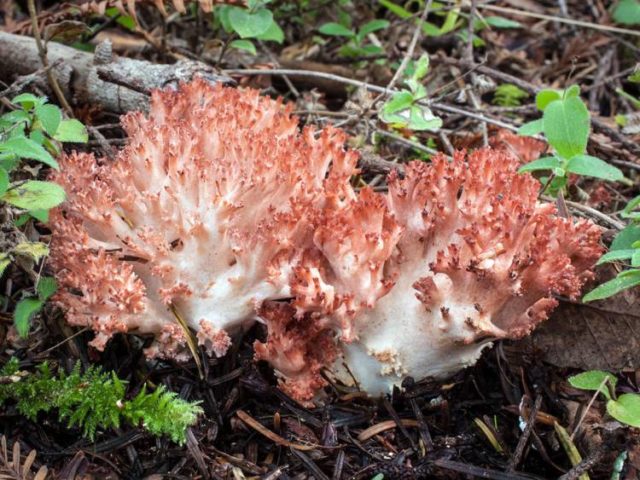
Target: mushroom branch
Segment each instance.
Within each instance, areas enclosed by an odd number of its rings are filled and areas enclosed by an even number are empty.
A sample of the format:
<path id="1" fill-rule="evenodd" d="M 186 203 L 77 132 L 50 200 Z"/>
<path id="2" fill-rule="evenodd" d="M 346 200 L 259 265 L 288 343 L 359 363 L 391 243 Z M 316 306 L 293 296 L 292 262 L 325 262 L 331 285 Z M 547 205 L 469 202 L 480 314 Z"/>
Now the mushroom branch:
<path id="1" fill-rule="evenodd" d="M 554 294 L 577 297 L 601 251 L 599 227 L 588 221 L 560 218 L 552 204 L 537 201 L 540 184 L 528 174 L 517 175 L 519 161 L 513 149 L 501 148 L 456 153 L 452 161 L 437 155 L 430 163 L 410 162 L 403 177 L 390 173 L 387 194 L 350 187 L 358 154 L 344 150 L 345 134 L 335 128 L 300 130 L 290 108 L 250 90 L 234 89 L 196 81 L 173 91 L 154 92 L 148 117 L 136 112 L 122 118 L 130 140 L 114 162 L 76 153 L 66 156 L 54 178 L 67 190 L 68 200 L 52 217 L 52 261 L 62 288 L 56 297 L 71 324 L 89 326 L 97 333 L 92 345 L 101 350 L 114 332 L 151 334 L 156 339 L 146 353 L 151 357 L 186 359 L 187 325 L 210 355 L 224 356 L 234 334 L 257 320 L 267 325 L 266 341 L 255 343 L 256 358 L 270 362 L 280 378 L 280 387 L 299 401 L 311 401 L 326 382 L 323 370 L 345 383 L 354 382 L 371 394 L 385 393 L 407 376 L 443 378 L 476 361 L 484 347 L 500 338 L 519 338 L 529 333 L 557 304 Z"/>

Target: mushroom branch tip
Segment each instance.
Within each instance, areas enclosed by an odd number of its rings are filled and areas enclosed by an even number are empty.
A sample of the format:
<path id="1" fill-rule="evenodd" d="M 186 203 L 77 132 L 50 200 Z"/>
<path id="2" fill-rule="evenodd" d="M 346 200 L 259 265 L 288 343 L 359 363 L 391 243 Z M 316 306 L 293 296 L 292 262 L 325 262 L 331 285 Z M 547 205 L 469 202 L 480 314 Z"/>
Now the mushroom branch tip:
<path id="1" fill-rule="evenodd" d="M 65 156 L 53 178 L 67 191 L 67 201 L 51 215 L 52 261 L 61 288 L 54 299 L 65 308 L 70 324 L 92 327 L 96 334 L 92 345 L 101 350 L 114 333 L 152 334 L 154 342 L 145 352 L 151 357 L 188 359 L 188 328 L 209 355 L 224 356 L 234 334 L 258 320 L 266 325 L 267 339 L 255 343 L 256 359 L 268 361 L 276 370 L 281 388 L 298 401 L 310 402 L 331 376 L 375 394 L 387 392 L 406 376 L 443 378 L 476 361 L 482 349 L 494 340 L 526 336 L 558 304 L 553 295 L 577 297 L 600 253 L 600 229 L 590 221 L 560 218 L 553 205 L 537 201 L 540 184 L 528 174 L 517 174 L 519 160 L 513 148 L 499 147 L 456 153 L 452 161 L 439 154 L 429 162 L 409 162 L 404 175 L 390 174 L 386 194 L 366 188 L 356 191 L 349 181 L 356 172 L 357 153 L 343 149 L 347 135 L 334 128 L 301 130 L 290 106 L 260 95 L 257 91 L 214 86 L 198 80 L 173 90 L 153 92 L 149 116 L 133 112 L 122 119 L 129 140 L 114 162 L 78 152 Z"/>

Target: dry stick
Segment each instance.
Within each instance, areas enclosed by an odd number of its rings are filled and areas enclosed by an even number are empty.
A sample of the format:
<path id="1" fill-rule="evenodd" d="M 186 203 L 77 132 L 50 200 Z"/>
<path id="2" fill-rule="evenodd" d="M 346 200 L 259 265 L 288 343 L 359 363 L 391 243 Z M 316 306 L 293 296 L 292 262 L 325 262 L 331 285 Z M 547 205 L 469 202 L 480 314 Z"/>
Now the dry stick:
<path id="1" fill-rule="evenodd" d="M 277 67 L 281 66 L 277 58 L 269 48 L 262 41 L 258 40 L 258 43 L 262 49 L 267 55 L 272 62 L 274 62 Z M 289 89 L 297 99 L 301 96 L 300 93 L 287 76 L 282 76 L 283 79 Z"/>
<path id="2" fill-rule="evenodd" d="M 519 439 L 516 448 L 507 468 L 507 472 L 514 472 L 521 460 L 524 452 L 524 449 L 532 432 L 536 422 L 536 417 L 540 408 L 542 400 L 542 396 L 538 394 L 533 407 L 530 412 L 527 422 L 522 434 Z"/>
<path id="3" fill-rule="evenodd" d="M 626 226 L 625 224 L 591 207 L 575 202 L 567 200 L 563 200 L 568 206 L 585 214 L 586 215 L 591 216 L 600 220 L 608 224 L 614 228 L 620 230 L 624 229 Z M 542 195 L 540 198 L 553 203 L 556 199 L 546 195 Z"/>
<path id="4" fill-rule="evenodd" d="M 590 409 L 601 390 L 607 383 L 609 379 L 609 375 L 605 375 L 605 377 L 594 393 L 591 398 L 573 431 L 570 436 L 570 440 L 573 441 L 576 434 L 579 430 Z"/>
<path id="5" fill-rule="evenodd" d="M 526 11 L 508 7 L 502 7 L 495 5 L 481 4 L 478 8 L 483 9 L 527 17 L 535 18 L 552 21 L 603 31 L 623 34 L 635 36 L 640 36 L 640 31 L 622 28 L 596 24 L 591 22 L 588 22 L 566 18 Z"/>
<path id="6" fill-rule="evenodd" d="M 483 64 L 480 65 L 476 64 L 469 64 L 467 60 L 462 60 L 446 57 L 441 57 L 434 59 L 434 63 L 441 63 L 453 65 L 465 68 L 473 68 L 480 73 L 495 78 L 504 82 L 513 84 L 534 95 L 539 89 L 530 83 L 512 75 L 494 69 Z"/>
<path id="7" fill-rule="evenodd" d="M 401 136 L 381 129 L 376 129 L 376 133 L 380 135 L 391 139 L 397 142 L 404 144 L 408 147 L 416 149 L 432 155 L 440 152 L 431 148 L 425 146 L 420 143 L 412 141 Z"/>
<path id="8" fill-rule="evenodd" d="M 599 448 L 584 459 L 565 474 L 559 477 L 558 480 L 576 480 L 583 474 L 599 463 L 604 454 L 604 448 Z"/>
<path id="9" fill-rule="evenodd" d="M 278 75 L 299 76 L 315 78 L 321 78 L 353 86 L 359 88 L 364 88 L 370 91 L 379 93 L 390 94 L 396 93 L 397 90 L 384 87 L 330 73 L 320 72 L 308 70 L 282 69 L 229 69 L 222 72 L 226 75 Z M 418 104 L 430 107 L 437 110 L 458 114 L 514 131 L 518 131 L 518 127 L 484 115 L 437 102 L 423 101 L 419 101 Z"/>
<path id="10" fill-rule="evenodd" d="M 395 85 L 407 67 L 410 60 L 413 56 L 416 47 L 421 35 L 422 25 L 425 21 L 431 8 L 432 0 L 428 0 L 424 8 L 419 20 L 416 25 L 410 44 L 404 57 L 400 65 L 392 78 L 388 84 L 386 89 L 393 89 Z"/>
<path id="11" fill-rule="evenodd" d="M 49 65 L 47 57 L 46 47 L 42 42 L 41 34 L 38 23 L 37 13 L 35 5 L 35 0 L 28 0 L 27 5 L 31 20 L 33 32 L 37 48 L 44 68 L 46 69 Z M 69 116 L 73 116 L 73 112 L 62 91 L 53 70 L 49 68 L 46 71 L 47 78 L 60 104 Z"/>

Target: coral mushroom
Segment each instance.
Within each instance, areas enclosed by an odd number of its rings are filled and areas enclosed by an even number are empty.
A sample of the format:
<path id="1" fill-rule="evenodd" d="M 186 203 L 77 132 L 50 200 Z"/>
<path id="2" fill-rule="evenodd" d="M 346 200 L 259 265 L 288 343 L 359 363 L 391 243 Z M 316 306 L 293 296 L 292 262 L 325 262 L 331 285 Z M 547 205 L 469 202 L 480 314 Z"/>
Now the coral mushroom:
<path id="1" fill-rule="evenodd" d="M 54 177 L 68 192 L 68 201 L 52 215 L 52 260 L 61 288 L 56 297 L 73 325 L 89 326 L 97 333 L 92 345 L 100 349 L 115 332 L 151 333 L 155 339 L 147 355 L 184 359 L 188 328 L 196 332 L 199 342 L 210 354 L 223 355 L 230 345 L 230 335 L 260 317 L 269 330 L 265 343 L 255 342 L 256 357 L 270 362 L 281 377 L 281 386 L 295 399 L 308 402 L 325 383 L 320 371 L 326 369 L 345 381 L 353 378 L 370 394 L 386 392 L 405 377 L 445 377 L 476 361 L 482 349 L 496 339 L 524 337 L 558 304 L 553 295 L 577 296 L 600 252 L 600 229 L 589 221 L 560 218 L 552 204 L 538 202 L 539 184 L 532 176 L 516 174 L 519 162 L 513 150 L 528 156 L 540 146 L 502 139 L 514 148 L 482 149 L 468 155 L 436 156 L 430 163 L 410 162 L 402 179 L 396 172 L 389 176 L 386 195 L 366 188 L 356 193 L 348 182 L 355 171 L 356 153 L 343 150 L 345 135 L 336 129 L 300 130 L 290 108 L 250 90 L 212 87 L 199 80 L 174 91 L 154 92 L 148 117 L 135 112 L 122 120 L 130 140 L 114 162 L 76 153 L 61 160 L 61 172 Z"/>
<path id="2" fill-rule="evenodd" d="M 254 91 L 211 86 L 200 80 L 174 91 L 154 92 L 148 116 L 133 112 L 122 119 L 130 141 L 114 162 L 75 152 L 61 160 L 61 172 L 53 177 L 66 191 L 69 199 L 52 217 L 52 262 L 61 287 L 56 299 L 66 310 L 71 324 L 91 327 L 97 334 L 92 344 L 100 350 L 115 332 L 153 333 L 156 340 L 147 352 L 150 356 L 185 357 L 185 330 L 178 323 L 183 322 L 197 333 L 199 343 L 216 356 L 226 353 L 231 334 L 254 320 L 257 308 L 264 300 L 288 298 L 295 265 L 303 257 L 324 208 L 337 208 L 355 195 L 349 184 L 358 156 L 343 149 L 345 135 L 332 127 L 319 132 L 307 127 L 300 133 L 297 119 L 289 114 L 291 109 Z"/>
<path id="3" fill-rule="evenodd" d="M 286 388 L 303 400 L 311 399 L 322 367 L 332 371 L 344 381 L 354 378 L 362 389 L 372 394 L 388 392 L 393 385 L 399 385 L 405 376 L 443 378 L 476 361 L 484 347 L 496 339 L 521 337 L 529 333 L 557 304 L 554 294 L 576 297 L 582 285 L 592 276 L 591 268 L 600 254 L 600 229 L 590 221 L 559 218 L 553 205 L 538 202 L 539 183 L 529 175 L 517 175 L 518 160 L 507 150 L 483 149 L 467 156 L 459 151 L 450 162 L 443 156 L 436 156 L 431 163 L 413 162 L 407 166 L 405 179 L 391 173 L 385 208 L 365 190 L 368 213 L 355 211 L 349 218 L 332 218 L 333 223 L 316 229 L 314 241 L 320 254 L 297 269 L 297 319 L 287 317 L 287 311 L 270 317 L 269 330 L 275 332 L 258 351 L 259 357 L 281 366 L 283 359 L 310 352 L 313 361 L 296 360 L 301 367 L 294 373 L 280 370 Z M 326 351 L 322 365 L 316 350 L 310 350 L 301 342 L 303 329 L 314 332 L 308 338 L 318 338 L 322 328 L 340 333 L 342 356 L 335 362 L 338 352 Z M 295 350 L 288 342 L 292 335 L 296 339 Z"/>

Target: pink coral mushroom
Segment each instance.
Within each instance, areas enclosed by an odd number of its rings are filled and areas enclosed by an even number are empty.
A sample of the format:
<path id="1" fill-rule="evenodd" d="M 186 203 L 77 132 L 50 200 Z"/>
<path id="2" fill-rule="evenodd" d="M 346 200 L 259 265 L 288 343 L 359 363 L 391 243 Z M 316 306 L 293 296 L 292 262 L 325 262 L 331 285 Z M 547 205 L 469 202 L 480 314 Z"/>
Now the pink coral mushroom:
<path id="1" fill-rule="evenodd" d="M 493 339 L 525 337 L 557 304 L 554 293 L 576 298 L 582 285 L 593 276 L 590 269 L 601 253 L 599 228 L 589 221 L 558 218 L 554 205 L 537 201 L 540 184 L 529 175 L 517 175 L 518 160 L 506 150 L 481 149 L 467 156 L 459 151 L 451 161 L 440 154 L 429 163 L 413 162 L 407 166 L 405 178 L 390 174 L 388 194 L 373 201 L 371 191 L 362 191 L 360 200 L 369 203 L 368 214 L 357 213 L 331 219 L 331 229 L 339 235 L 328 235 L 326 226 L 319 227 L 313 239 L 320 254 L 297 269 L 305 288 L 296 287 L 297 320 L 286 317 L 286 311 L 268 321 L 269 332 L 276 331 L 258 351 L 258 356 L 275 364 L 283 364 L 282 356 L 296 356 L 282 327 L 291 328 L 297 351 L 306 351 L 301 332 L 305 327 L 314 333 L 308 338 L 318 338 L 320 326 L 340 335 L 340 351 L 326 350 L 323 367 L 345 382 L 355 379 L 361 388 L 373 394 L 388 392 L 406 376 L 443 378 L 473 363 Z M 319 352 L 312 351 L 313 362 L 296 362 L 307 367 L 282 374 L 285 387 L 305 400 L 311 399 L 318 380 Z"/>
<path id="2" fill-rule="evenodd" d="M 323 369 L 346 381 L 353 378 L 371 394 L 386 392 L 406 375 L 444 377 L 474 362 L 493 339 L 522 337 L 530 332 L 558 304 L 553 295 L 577 296 L 600 252 L 600 229 L 589 221 L 559 218 L 553 205 L 538 202 L 539 183 L 528 175 L 517 175 L 518 159 L 506 149 L 481 149 L 469 155 L 457 152 L 452 161 L 437 155 L 431 163 L 411 162 L 403 179 L 395 172 L 388 177 L 388 194 L 351 188 L 357 154 L 342 149 L 346 136 L 336 129 L 300 131 L 290 108 L 250 90 L 213 87 L 199 80 L 174 91 L 154 92 L 149 117 L 134 112 L 122 120 L 130 139 L 114 163 L 85 154 L 72 154 L 63 159 L 55 180 L 65 187 L 69 200 L 52 215 L 52 260 L 61 288 L 56 298 L 72 324 L 91 327 L 97 334 L 92 344 L 100 349 L 116 331 L 154 334 L 155 342 L 147 352 L 150 356 L 185 358 L 185 332 L 177 320 L 183 320 L 210 354 L 223 355 L 229 347 L 231 335 L 259 318 L 269 330 L 266 342 L 255 342 L 256 357 L 271 362 L 281 379 L 281 387 L 299 401 L 309 401 L 324 384 Z"/>
<path id="3" fill-rule="evenodd" d="M 293 268 L 304 252 L 324 208 L 334 207 L 354 194 L 348 181 L 353 172 L 357 156 L 343 149 L 345 134 L 331 127 L 320 132 L 308 127 L 300 133 L 297 120 L 290 115 L 291 108 L 260 95 L 255 91 L 210 86 L 199 80 L 175 91 L 154 92 L 148 117 L 133 112 L 122 119 L 130 141 L 113 163 L 87 154 L 72 154 L 61 160 L 61 172 L 53 178 L 65 188 L 69 199 L 52 217 L 52 262 L 62 289 L 56 298 L 66 309 L 69 322 L 75 325 L 90 326 L 97 333 L 93 345 L 101 349 L 115 332 L 154 333 L 156 340 L 148 354 L 165 357 L 184 356 L 185 334 L 176 321 L 178 315 L 197 333 L 200 344 L 216 355 L 224 355 L 229 345 L 229 335 L 255 319 L 257 308 L 264 300 L 289 298 Z"/>

